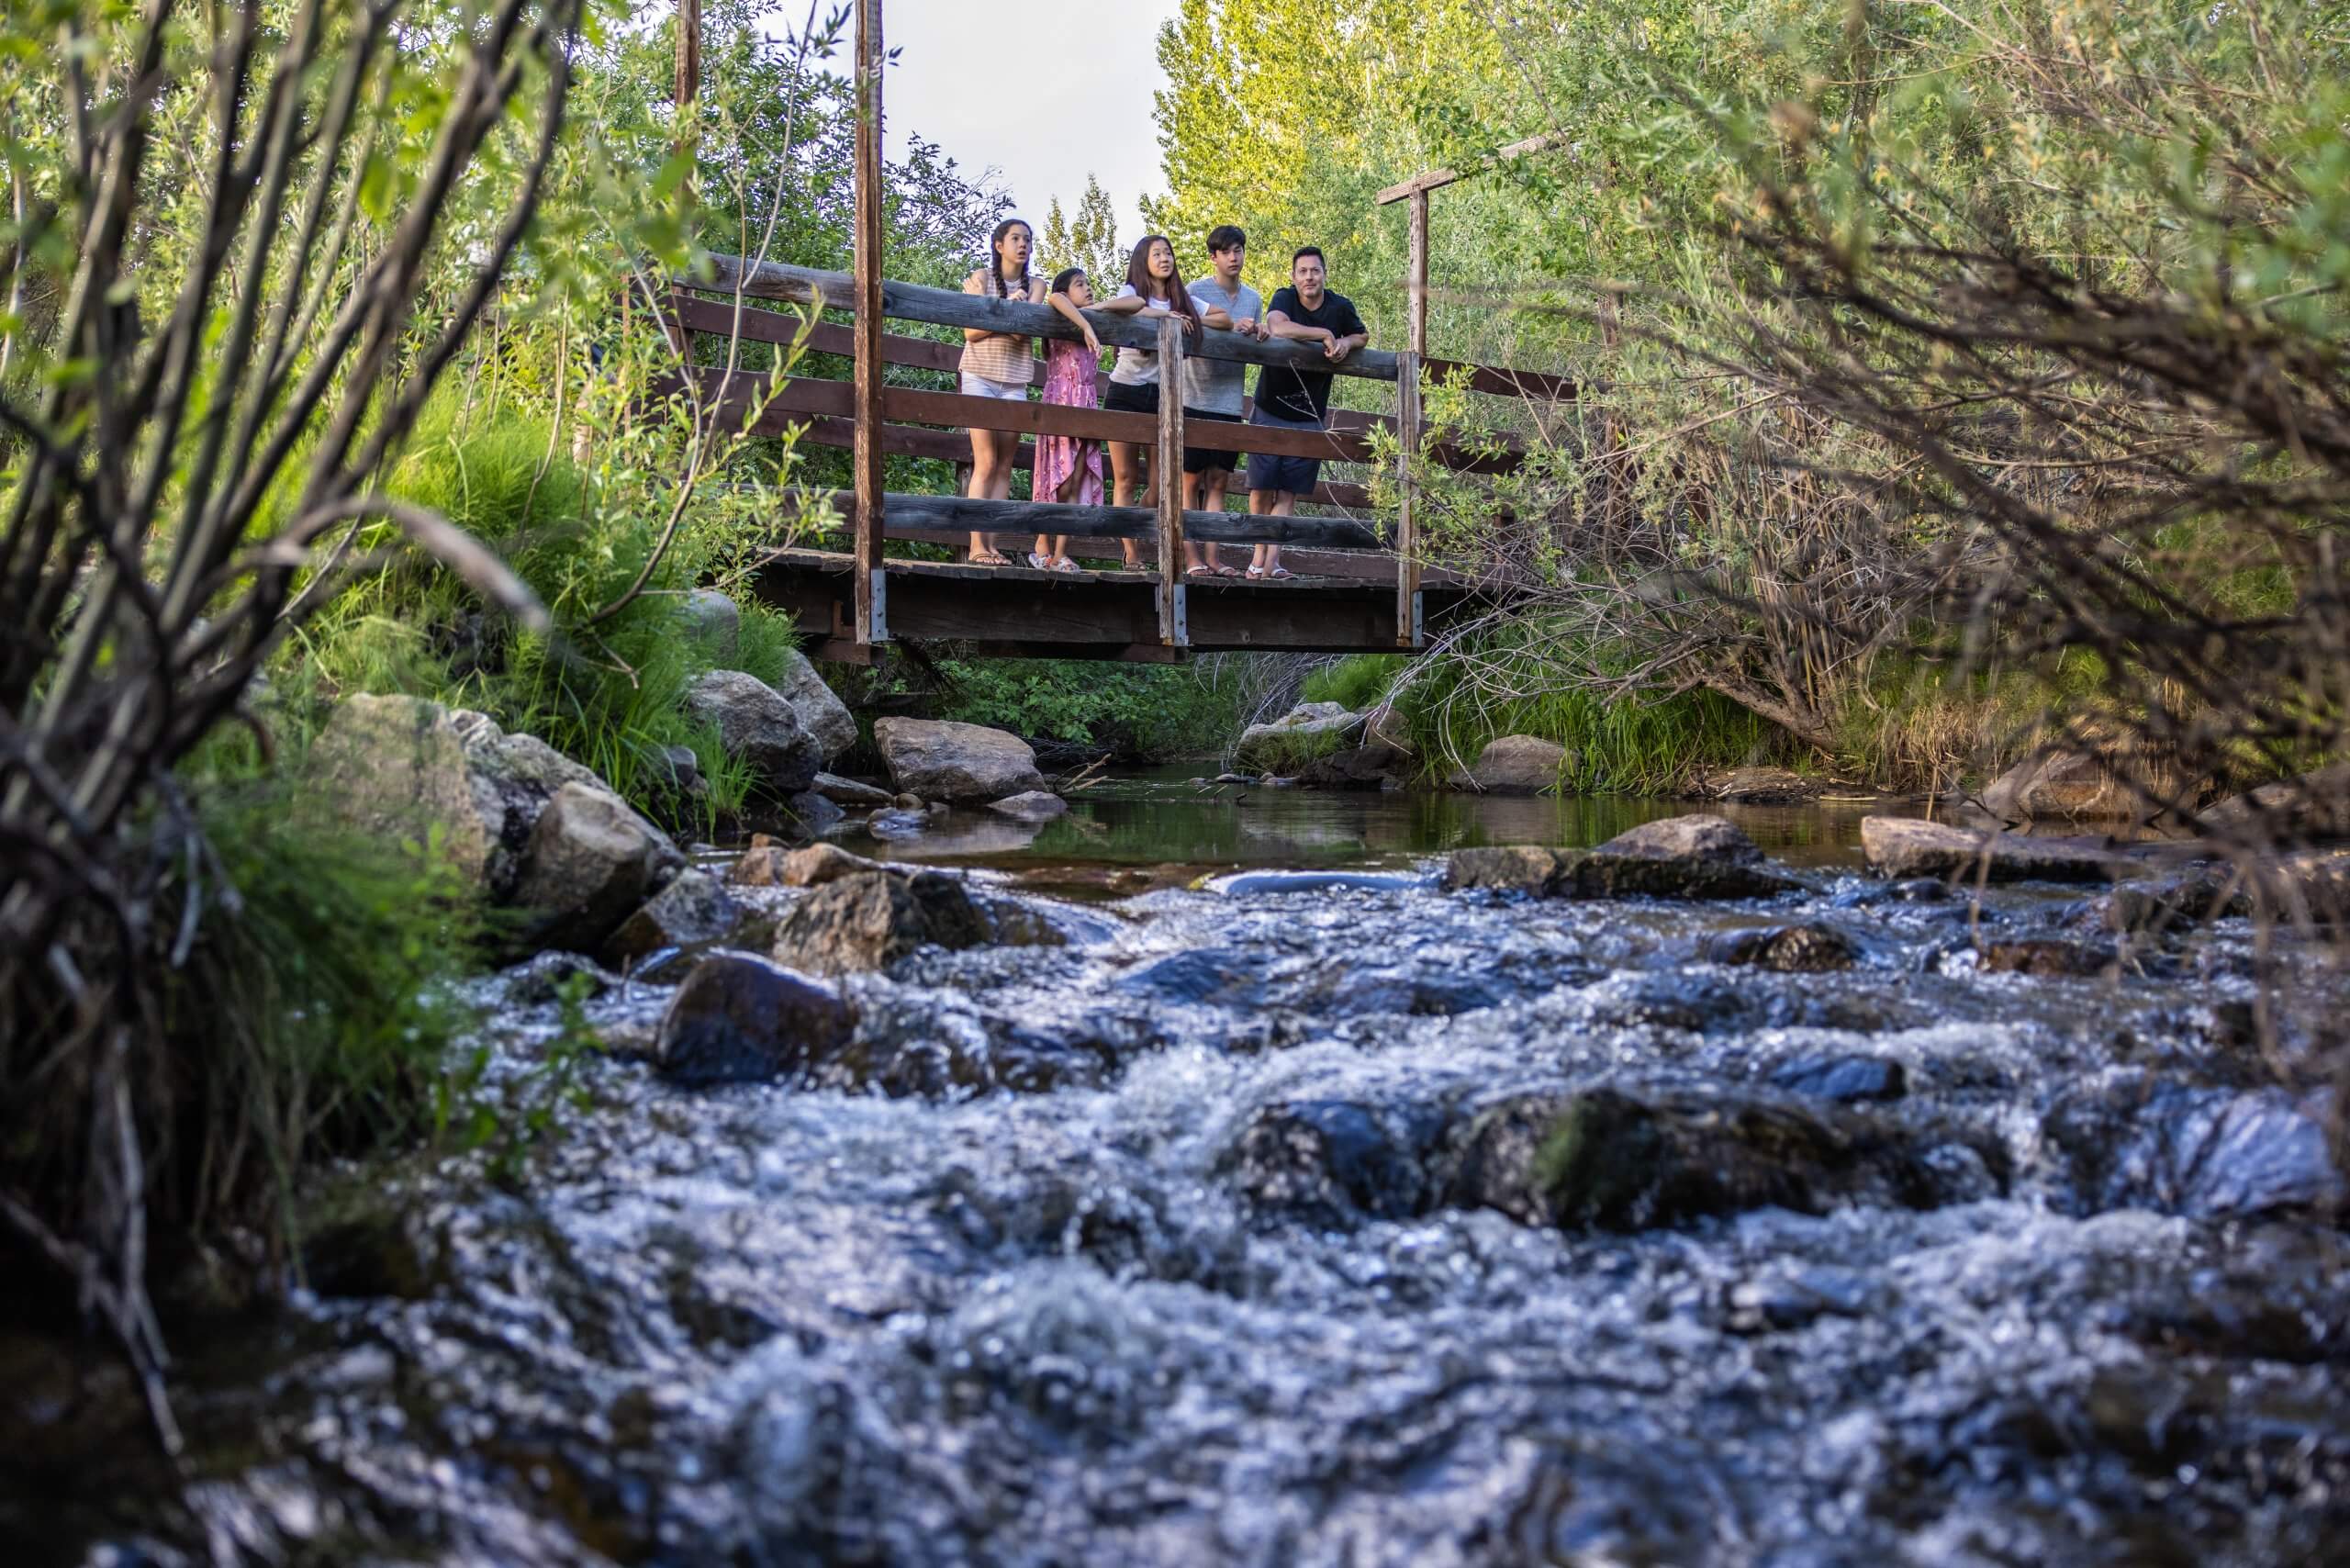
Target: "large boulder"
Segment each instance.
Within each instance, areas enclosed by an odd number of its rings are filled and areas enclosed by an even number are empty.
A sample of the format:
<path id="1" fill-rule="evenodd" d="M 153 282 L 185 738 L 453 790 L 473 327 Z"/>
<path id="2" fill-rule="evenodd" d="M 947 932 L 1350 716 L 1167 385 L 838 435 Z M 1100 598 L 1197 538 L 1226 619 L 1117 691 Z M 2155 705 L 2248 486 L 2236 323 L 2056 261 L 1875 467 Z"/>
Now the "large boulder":
<path id="1" fill-rule="evenodd" d="M 797 650 L 786 650 L 783 674 L 775 689 L 791 705 L 802 726 L 815 739 L 822 759 L 828 762 L 852 748 L 858 740 L 857 725 L 848 708 L 819 674 L 811 661 Z"/>
<path id="2" fill-rule="evenodd" d="M 822 762 L 818 741 L 802 724 L 793 706 L 783 696 L 748 674 L 732 670 L 711 670 L 697 678 L 688 689 L 683 702 L 689 715 L 715 726 L 725 752 L 744 761 L 766 793 L 781 800 L 808 790 Z"/>
<path id="3" fill-rule="evenodd" d="M 1453 772 L 1447 783 L 1454 790 L 1508 795 L 1558 794 L 1563 776 L 1574 766 L 1577 755 L 1559 744 L 1529 735 L 1505 735 L 1491 741 L 1470 767 Z"/>
<path id="4" fill-rule="evenodd" d="M 451 711 L 429 700 L 401 696 L 356 695 L 337 703 L 308 756 L 316 778 L 310 793 L 343 826 L 368 836 L 427 840 L 437 829 L 443 862 L 473 884 L 489 886 L 498 858 L 505 855 L 506 807 L 496 790 L 481 787 L 467 758 L 466 729 Z"/>
<path id="5" fill-rule="evenodd" d="M 925 945 L 962 949 L 989 942 L 993 933 L 985 913 L 970 900 L 960 879 L 935 871 L 909 874 L 859 873 L 824 884 L 791 906 L 778 923 L 771 952 L 779 962 L 811 974 L 837 975 L 882 969 Z"/>
<path id="6" fill-rule="evenodd" d="M 1906 818 L 1868 817 L 1861 823 L 1862 846 L 1867 867 L 1880 876 L 1900 879 L 1932 877 L 1949 879 L 2101 881 L 2127 879 L 2142 868 L 2109 848 L 2102 842 L 2031 837 Z"/>
<path id="7" fill-rule="evenodd" d="M 1341 749 L 1360 735 L 1366 718 L 1333 701 L 1300 704 L 1278 719 L 1245 727 L 1234 753 L 1235 767 L 1242 770 L 1292 775 L 1318 756 Z"/>
<path id="8" fill-rule="evenodd" d="M 2340 763 L 2289 779 L 2272 782 L 2214 805 L 2200 814 L 2197 822 L 2206 832 L 2253 844 L 2286 844 L 2350 835 L 2350 763 Z"/>
<path id="9" fill-rule="evenodd" d="M 1696 815 L 1645 823 L 1592 850 L 1531 846 L 1463 849 L 1449 856 L 1443 879 L 1446 889 L 1522 892 L 1546 898 L 1605 898 L 1636 896 L 1703 899 L 1765 897 L 1798 889 L 1801 884 L 1765 867 L 1760 850 L 1737 827 L 1716 816 Z"/>
<path id="10" fill-rule="evenodd" d="M 2173 756 L 2146 745 L 2142 737 L 2106 725 L 2087 729 L 2079 739 L 2058 740 L 2040 747 L 1985 789 L 1981 801 L 1987 812 L 2008 823 L 2054 822 L 2136 822 L 2148 820 L 2172 807 L 2192 808 L 2196 783 L 2185 777 Z"/>
<path id="11" fill-rule="evenodd" d="M 676 1081 L 694 1085 L 767 1081 L 799 1073 L 840 1049 L 854 1034 L 856 1014 L 832 987 L 749 954 L 722 953 L 704 958 L 680 985 L 659 1025 L 655 1054 L 660 1071 Z"/>
<path id="12" fill-rule="evenodd" d="M 613 793 L 596 785 L 574 781 L 558 788 L 533 825 L 511 902 L 538 916 L 531 936 L 546 946 L 589 953 L 685 863 L 671 841 Z"/>
<path id="13" fill-rule="evenodd" d="M 309 795 L 345 826 L 364 834 L 425 840 L 436 834 L 444 863 L 496 902 L 513 902 L 533 829 L 549 801 L 565 785 L 577 784 L 610 792 L 598 775 L 529 734 L 507 734 L 487 715 L 408 696 L 361 694 L 338 703 L 308 757 L 315 782 Z"/>
<path id="14" fill-rule="evenodd" d="M 891 717 L 875 722 L 875 738 L 896 789 L 929 801 L 976 804 L 1046 788 L 1030 745 L 1002 730 L 961 722 Z"/>

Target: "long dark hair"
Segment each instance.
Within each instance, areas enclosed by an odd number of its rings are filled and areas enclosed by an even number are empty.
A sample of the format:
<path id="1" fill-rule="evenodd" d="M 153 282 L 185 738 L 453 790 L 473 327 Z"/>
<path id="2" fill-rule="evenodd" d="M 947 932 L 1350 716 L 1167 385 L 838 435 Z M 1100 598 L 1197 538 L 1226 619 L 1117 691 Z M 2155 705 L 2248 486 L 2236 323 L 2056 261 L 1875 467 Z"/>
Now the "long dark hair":
<path id="1" fill-rule="evenodd" d="M 1087 275 L 1083 268 L 1072 266 L 1065 268 L 1053 278 L 1048 290 L 1048 294 L 1066 294 L 1070 285 L 1077 279 Z"/>
<path id="2" fill-rule="evenodd" d="M 986 292 L 1000 297 L 1009 297 L 1002 271 L 1001 244 L 1013 227 L 1029 228 L 1033 239 L 1033 226 L 1014 216 L 1000 221 L 991 233 L 984 270 L 987 276 Z M 1030 277 L 1024 263 L 1020 282 L 1021 292 L 1025 295 L 1029 285 Z"/>
<path id="3" fill-rule="evenodd" d="M 1148 271 L 1148 252 L 1155 243 L 1168 243 L 1171 258 L 1175 253 L 1171 240 L 1165 235 L 1146 235 L 1136 243 L 1130 255 L 1126 282 L 1140 296 L 1147 299 L 1154 297 L 1152 291 L 1153 281 Z M 1196 326 L 1201 324 L 1198 313 L 1178 266 L 1168 281 L 1170 297 L 1168 306 Z"/>

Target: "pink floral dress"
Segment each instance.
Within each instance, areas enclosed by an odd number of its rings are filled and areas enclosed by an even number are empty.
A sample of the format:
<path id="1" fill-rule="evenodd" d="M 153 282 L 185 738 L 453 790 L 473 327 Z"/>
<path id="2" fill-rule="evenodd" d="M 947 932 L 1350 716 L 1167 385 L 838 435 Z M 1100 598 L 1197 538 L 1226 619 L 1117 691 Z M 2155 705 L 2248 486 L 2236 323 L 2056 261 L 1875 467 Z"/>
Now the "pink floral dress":
<path id="1" fill-rule="evenodd" d="M 1070 500 L 1076 504 L 1101 505 L 1104 495 L 1101 442 L 1074 437 L 1046 434 L 1037 439 L 1032 495 L 1039 501 L 1058 499 L 1060 488 L 1072 473 L 1083 472 Z M 1097 363 L 1082 343 L 1056 339 L 1046 339 L 1046 367 L 1041 399 L 1046 404 L 1089 409 L 1098 408 Z"/>

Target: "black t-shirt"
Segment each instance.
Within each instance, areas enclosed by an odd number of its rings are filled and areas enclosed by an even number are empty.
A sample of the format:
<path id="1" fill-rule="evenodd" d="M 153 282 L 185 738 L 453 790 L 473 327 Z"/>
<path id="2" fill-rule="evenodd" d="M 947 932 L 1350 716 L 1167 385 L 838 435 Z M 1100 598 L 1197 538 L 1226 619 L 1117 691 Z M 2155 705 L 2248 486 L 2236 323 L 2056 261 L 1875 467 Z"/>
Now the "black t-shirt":
<path id="1" fill-rule="evenodd" d="M 1255 406 L 1278 419 L 1323 423 L 1326 418 L 1332 382 L 1329 373 L 1303 372 L 1285 366 L 1266 366 L 1259 372 Z M 1294 286 L 1283 286 L 1271 297 L 1267 313 L 1281 312 L 1293 324 L 1326 329 L 1341 338 L 1368 331 L 1350 299 L 1326 290 L 1317 309 L 1304 309 Z"/>

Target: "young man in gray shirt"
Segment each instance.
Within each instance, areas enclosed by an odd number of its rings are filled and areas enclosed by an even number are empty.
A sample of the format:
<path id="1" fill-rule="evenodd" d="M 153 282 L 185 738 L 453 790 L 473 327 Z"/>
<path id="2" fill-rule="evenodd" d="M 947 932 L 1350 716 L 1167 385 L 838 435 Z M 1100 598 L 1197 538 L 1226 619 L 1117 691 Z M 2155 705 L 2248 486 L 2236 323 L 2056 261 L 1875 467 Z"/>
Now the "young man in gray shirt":
<path id="1" fill-rule="evenodd" d="M 1206 240 L 1214 269 L 1211 274 L 1190 285 L 1189 293 L 1207 327 L 1247 334 L 1262 341 L 1269 337 L 1261 296 L 1239 281 L 1247 246 L 1244 230 L 1227 223 L 1213 230 Z M 1246 366 L 1239 362 L 1194 356 L 1187 357 L 1181 367 L 1184 415 L 1187 424 L 1192 421 L 1241 422 L 1246 394 Z M 1221 511 L 1237 457 L 1234 453 L 1186 446 L 1184 456 L 1183 506 L 1188 510 Z M 1186 540 L 1186 574 L 1240 575 L 1218 562 L 1215 544 L 1196 545 Z"/>

